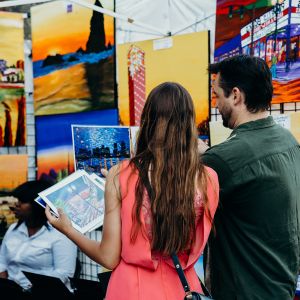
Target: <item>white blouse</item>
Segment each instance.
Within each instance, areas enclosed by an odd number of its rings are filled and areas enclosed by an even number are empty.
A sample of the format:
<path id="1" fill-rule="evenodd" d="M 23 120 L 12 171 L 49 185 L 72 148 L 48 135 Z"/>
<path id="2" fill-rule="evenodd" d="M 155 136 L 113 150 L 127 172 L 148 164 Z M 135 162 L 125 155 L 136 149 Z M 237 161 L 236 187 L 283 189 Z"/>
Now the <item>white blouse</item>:
<path id="1" fill-rule="evenodd" d="M 45 225 L 36 233 L 29 237 L 27 226 L 23 222 L 15 231 L 16 223 L 10 226 L 3 239 L 0 251 L 0 272 L 8 271 L 8 278 L 14 281 L 24 289 L 31 288 L 31 283 L 21 271 L 25 271 L 60 278 L 65 285 L 70 289 L 69 277 L 73 277 L 75 269 L 77 253 L 77 246 L 65 236 L 49 225 L 49 230 Z"/>

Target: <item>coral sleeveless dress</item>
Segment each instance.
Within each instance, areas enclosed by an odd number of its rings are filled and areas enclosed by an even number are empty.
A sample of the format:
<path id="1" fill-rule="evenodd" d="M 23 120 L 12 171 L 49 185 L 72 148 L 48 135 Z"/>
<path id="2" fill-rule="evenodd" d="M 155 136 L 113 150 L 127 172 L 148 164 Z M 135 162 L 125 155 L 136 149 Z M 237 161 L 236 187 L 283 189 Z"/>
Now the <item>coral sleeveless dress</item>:
<path id="1" fill-rule="evenodd" d="M 184 291 L 171 259 L 151 252 L 151 242 L 147 236 L 140 231 L 134 244 L 130 243 L 130 236 L 132 224 L 132 212 L 135 200 L 135 188 L 138 177 L 137 171 L 132 172 L 132 168 L 127 160 L 121 163 L 121 169 L 119 177 L 122 201 L 121 208 L 121 219 L 122 223 L 121 236 L 122 241 L 121 258 L 119 265 L 113 271 L 109 283 L 105 300 L 182 300 L 184 297 Z M 192 290 L 202 292 L 200 284 L 196 273 L 194 269 L 194 265 L 202 253 L 211 230 L 211 223 L 204 211 L 201 201 L 201 195 L 195 195 L 196 227 L 196 236 L 194 245 L 188 252 L 178 256 L 185 272 L 186 277 Z M 218 202 L 218 194 L 219 188 L 217 174 L 211 168 L 206 168 L 210 178 L 208 181 L 207 192 L 211 216 L 214 217 Z M 149 237 L 149 221 L 147 215 L 147 207 L 146 203 L 141 211 L 141 218 L 142 224 Z"/>

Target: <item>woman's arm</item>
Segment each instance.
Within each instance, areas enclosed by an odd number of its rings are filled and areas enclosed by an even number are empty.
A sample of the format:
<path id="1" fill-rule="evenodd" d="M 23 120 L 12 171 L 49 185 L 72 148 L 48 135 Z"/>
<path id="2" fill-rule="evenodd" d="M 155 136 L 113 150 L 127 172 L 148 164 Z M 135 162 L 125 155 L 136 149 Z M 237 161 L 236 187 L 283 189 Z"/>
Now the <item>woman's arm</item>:
<path id="1" fill-rule="evenodd" d="M 64 234 L 76 244 L 81 250 L 83 252 L 92 259 L 106 268 L 113 269 L 117 266 L 120 260 L 121 248 L 121 202 L 118 171 L 119 173 L 119 166 L 115 166 L 110 169 L 106 179 L 105 192 L 105 210 L 102 239 L 101 242 L 91 240 L 80 233 L 73 228 L 69 219 L 60 209 L 59 212 L 59 219 L 51 215 L 49 207 L 46 208 L 46 214 L 49 221 L 55 228 Z"/>

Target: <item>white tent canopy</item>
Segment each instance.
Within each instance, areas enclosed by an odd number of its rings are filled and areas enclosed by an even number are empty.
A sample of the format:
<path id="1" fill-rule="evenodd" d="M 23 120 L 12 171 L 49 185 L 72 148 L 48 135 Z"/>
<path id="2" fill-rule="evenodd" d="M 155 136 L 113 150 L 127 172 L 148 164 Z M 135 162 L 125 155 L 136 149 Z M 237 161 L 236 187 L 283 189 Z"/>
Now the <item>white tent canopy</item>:
<path id="1" fill-rule="evenodd" d="M 120 14 L 149 25 L 154 28 L 157 28 L 157 32 L 132 24 L 120 19 L 116 19 L 116 39 L 118 44 L 129 42 L 138 41 L 163 37 L 164 35 L 159 33 L 160 32 L 165 33 L 165 36 L 169 33 L 173 35 L 196 32 L 204 30 L 210 30 L 211 44 L 211 55 L 213 54 L 214 44 L 215 21 L 216 1 L 184 0 L 116 0 L 116 12 Z"/>

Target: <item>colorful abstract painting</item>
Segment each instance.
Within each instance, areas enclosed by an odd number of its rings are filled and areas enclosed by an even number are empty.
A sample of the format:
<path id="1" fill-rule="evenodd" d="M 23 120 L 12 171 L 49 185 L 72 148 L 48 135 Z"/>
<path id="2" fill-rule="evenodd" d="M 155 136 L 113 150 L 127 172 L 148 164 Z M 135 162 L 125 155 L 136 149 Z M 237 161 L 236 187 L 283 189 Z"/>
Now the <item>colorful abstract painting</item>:
<path id="1" fill-rule="evenodd" d="M 88 172 L 97 174 L 98 176 L 102 176 L 101 171 L 102 168 L 109 169 L 114 165 L 125 159 L 130 157 L 130 132 L 129 127 L 111 126 L 96 126 L 73 125 L 72 130 L 75 170 L 84 170 Z"/>
<path id="2" fill-rule="evenodd" d="M 24 79 L 24 41 L 23 18 L 22 14 L 3 12 L 0 11 L 0 31 L 1 35 L 0 42 L 0 147 L 21 146 L 26 145 L 25 112 Z"/>
<path id="3" fill-rule="evenodd" d="M 115 60 L 114 19 L 109 16 L 69 2 L 59 1 L 52 2 L 32 7 L 31 10 L 33 66 L 34 82 L 34 102 L 36 115 L 46 115 L 116 108 L 115 91 Z M 114 11 L 114 0 L 88 0 L 86 4 L 93 4 Z"/>
<path id="4" fill-rule="evenodd" d="M 274 93 L 272 103 L 296 102 L 300 101 L 300 61 L 299 57 L 300 35 L 300 9 L 298 0 L 240 0 L 236 1 L 228 0 L 217 0 L 216 28 L 214 61 L 220 61 L 227 57 L 242 53 L 259 57 L 265 60 L 269 66 L 273 77 Z M 215 106 L 214 98 L 211 106 Z"/>
<path id="5" fill-rule="evenodd" d="M 118 104 L 119 108 L 120 121 L 122 125 L 132 125 L 139 126 L 140 115 L 144 105 L 146 97 L 153 88 L 159 84 L 166 81 L 173 81 L 182 84 L 190 93 L 194 102 L 196 113 L 196 122 L 200 129 L 204 121 L 205 123 L 209 116 L 209 83 L 207 70 L 209 58 L 209 36 L 207 31 L 175 36 L 163 39 L 143 41 L 118 45 L 117 53 L 118 65 L 118 92 L 119 100 Z"/>
<path id="6" fill-rule="evenodd" d="M 106 110 L 67 114 L 44 116 L 40 116 L 36 117 L 36 140 L 37 156 L 38 178 L 46 178 L 55 182 L 60 180 L 73 172 L 74 172 L 74 157 L 72 143 L 72 131 L 71 126 L 72 124 L 93 125 L 118 125 L 118 114 L 116 109 Z"/>
<path id="7" fill-rule="evenodd" d="M 10 191 L 19 185 L 27 181 L 28 155 L 0 155 L 0 191 Z"/>

